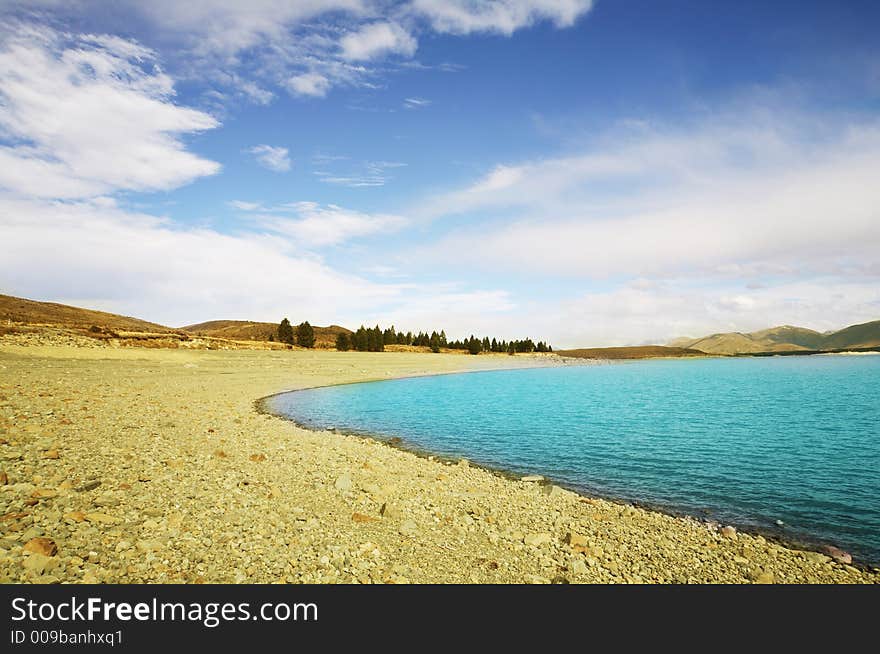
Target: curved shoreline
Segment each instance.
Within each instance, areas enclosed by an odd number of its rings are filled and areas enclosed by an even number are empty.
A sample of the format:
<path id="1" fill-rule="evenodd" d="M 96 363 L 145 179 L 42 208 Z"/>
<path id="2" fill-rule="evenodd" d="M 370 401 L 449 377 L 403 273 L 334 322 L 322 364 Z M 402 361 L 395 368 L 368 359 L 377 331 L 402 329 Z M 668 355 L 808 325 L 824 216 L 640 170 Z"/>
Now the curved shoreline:
<path id="1" fill-rule="evenodd" d="M 836 562 L 822 554 L 793 550 L 749 533 L 725 535 L 696 520 L 585 497 L 550 484 L 527 483 L 475 466 L 419 456 L 374 439 L 301 429 L 288 420 L 258 412 L 259 400 L 287 389 L 487 368 L 511 369 L 507 358 L 391 353 L 380 354 L 295 351 L 196 351 L 73 347 L 68 344 L 13 345 L 0 343 L 0 469 L 7 474 L 7 484 L 0 483 L 0 581 L 23 583 L 595 583 L 880 583 L 880 574 Z M 35 537 L 56 543 L 56 554 L 40 556 L 23 546 Z"/>
<path id="2" fill-rule="evenodd" d="M 320 428 L 300 421 L 291 416 L 270 409 L 268 405 L 272 399 L 294 393 L 350 385 L 368 384 L 426 377 L 469 374 L 506 372 L 563 366 L 538 365 L 490 370 L 472 370 L 417 374 L 398 377 L 344 382 L 299 388 L 270 394 L 253 400 L 255 412 L 284 420 L 301 429 L 317 435 L 328 432 L 358 438 L 387 446 L 439 464 L 455 464 L 463 457 L 453 457 L 411 444 L 403 437 L 384 437 L 380 434 L 358 429 Z M 481 463 L 466 459 L 470 465 L 488 472 L 510 482 L 520 482 L 525 475 L 540 475 L 542 479 L 536 483 L 540 486 L 558 486 L 585 499 L 606 501 L 623 506 L 631 506 L 646 511 L 707 525 L 721 526 L 720 521 L 696 516 L 685 510 L 674 506 L 635 500 L 613 495 L 589 494 L 569 484 L 558 482 L 539 469 L 521 473 L 508 468 Z M 838 545 L 804 533 L 787 535 L 768 527 L 764 528 L 754 524 L 732 520 L 724 524 L 732 526 L 740 533 L 758 536 L 791 549 L 826 554 L 829 548 L 838 548 Z M 850 565 L 864 571 L 880 570 L 880 561 L 869 561 L 854 558 Z M 599 364 L 612 364 L 620 361 L 603 361 Z M 582 365 L 597 365 L 586 362 L 591 360 L 584 359 Z"/>

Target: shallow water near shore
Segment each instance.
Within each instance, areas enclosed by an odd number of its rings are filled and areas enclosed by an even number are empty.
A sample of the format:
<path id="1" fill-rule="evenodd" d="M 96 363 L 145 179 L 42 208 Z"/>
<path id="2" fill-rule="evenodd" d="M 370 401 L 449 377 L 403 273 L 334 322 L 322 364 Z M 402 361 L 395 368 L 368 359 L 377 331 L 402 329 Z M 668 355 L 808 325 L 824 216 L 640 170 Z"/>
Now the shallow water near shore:
<path id="1" fill-rule="evenodd" d="M 832 543 L 851 551 L 861 562 L 880 563 L 880 357 L 815 356 L 795 357 L 641 361 L 599 366 L 579 366 L 435 376 L 317 388 L 271 397 L 268 408 L 311 428 L 331 428 L 383 438 L 399 437 L 408 446 L 524 474 L 543 474 L 557 483 L 587 494 L 617 498 L 777 533 L 783 538 Z"/>

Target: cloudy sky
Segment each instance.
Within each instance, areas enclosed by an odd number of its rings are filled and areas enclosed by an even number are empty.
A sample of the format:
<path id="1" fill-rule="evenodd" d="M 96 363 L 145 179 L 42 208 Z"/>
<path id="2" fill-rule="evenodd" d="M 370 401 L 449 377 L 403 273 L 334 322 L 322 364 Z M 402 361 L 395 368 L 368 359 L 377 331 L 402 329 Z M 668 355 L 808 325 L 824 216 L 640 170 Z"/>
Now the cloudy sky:
<path id="1" fill-rule="evenodd" d="M 823 331 L 880 317 L 880 5 L 871 2 L 552 0 L 197 0 L 0 2 L 0 293 L 99 308 L 177 326 L 210 319 L 309 320 L 314 324 L 392 323 L 405 330 L 444 329 L 453 337 L 475 334 L 549 339 L 556 347 L 664 342 L 672 337 L 795 323 Z"/>

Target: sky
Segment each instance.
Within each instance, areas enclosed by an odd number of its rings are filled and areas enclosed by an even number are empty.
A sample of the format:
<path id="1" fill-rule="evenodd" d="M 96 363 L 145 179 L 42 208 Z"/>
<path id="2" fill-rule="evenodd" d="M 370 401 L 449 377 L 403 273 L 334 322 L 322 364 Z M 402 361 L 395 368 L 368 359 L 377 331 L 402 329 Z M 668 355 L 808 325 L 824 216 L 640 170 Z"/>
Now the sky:
<path id="1" fill-rule="evenodd" d="M 0 0 L 0 293 L 106 310 L 178 327 L 212 319 L 290 320 L 322 325 L 392 324 L 405 331 L 444 329 L 451 338 L 479 335 L 549 340 L 556 348 L 664 343 L 673 338 L 792 324 L 823 331 L 880 318 L 880 4 L 873 2 L 554 0 L 282 0 L 16 1 Z"/>

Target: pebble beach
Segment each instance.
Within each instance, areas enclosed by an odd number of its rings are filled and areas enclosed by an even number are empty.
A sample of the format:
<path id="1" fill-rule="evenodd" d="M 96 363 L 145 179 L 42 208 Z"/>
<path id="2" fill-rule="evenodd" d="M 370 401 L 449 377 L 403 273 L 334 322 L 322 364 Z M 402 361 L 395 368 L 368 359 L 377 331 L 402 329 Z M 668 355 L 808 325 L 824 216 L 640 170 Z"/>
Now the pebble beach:
<path id="1" fill-rule="evenodd" d="M 87 347 L 78 342 L 0 338 L 0 582 L 15 583 L 878 583 L 878 570 L 854 565 L 844 551 L 805 551 L 728 527 L 576 494 L 533 475 L 517 480 L 463 461 L 443 461 L 356 436 L 306 430 L 261 410 L 261 398 L 292 389 L 405 376 L 560 363 L 555 357 L 470 356 L 397 352 L 372 353 L 296 350 L 205 350 Z"/>

